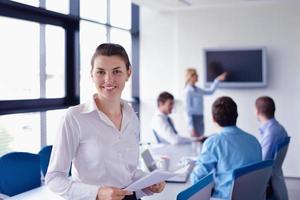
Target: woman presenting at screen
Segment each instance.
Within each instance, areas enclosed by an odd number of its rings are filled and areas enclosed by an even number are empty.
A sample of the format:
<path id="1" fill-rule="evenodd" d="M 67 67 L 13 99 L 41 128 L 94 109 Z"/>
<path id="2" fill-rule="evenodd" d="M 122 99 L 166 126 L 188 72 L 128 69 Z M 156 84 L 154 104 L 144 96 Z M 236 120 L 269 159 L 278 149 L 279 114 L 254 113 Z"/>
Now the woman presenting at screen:
<path id="1" fill-rule="evenodd" d="M 106 43 L 98 46 L 91 60 L 91 78 L 97 90 L 89 102 L 72 107 L 68 109 L 59 129 L 57 139 L 54 145 L 46 178 L 46 183 L 51 190 L 67 199 L 74 200 L 136 200 L 143 196 L 162 191 L 165 184 L 164 182 L 153 185 L 138 191 L 132 192 L 122 190 L 129 184 L 145 175 L 142 171 L 138 169 L 139 147 L 139 121 L 134 111 L 126 102 L 121 99 L 121 94 L 127 81 L 131 74 L 131 68 L 127 53 L 123 47 L 116 44 Z M 71 163 L 72 161 L 72 177 L 68 177 Z"/>
<path id="2" fill-rule="evenodd" d="M 203 136 L 204 131 L 203 100 L 203 96 L 213 94 L 217 87 L 220 81 L 224 81 L 226 77 L 227 73 L 228 72 L 223 72 L 223 73 L 216 77 L 213 83 L 210 88 L 206 89 L 202 89 L 196 86 L 196 82 L 198 81 L 198 75 L 196 69 L 192 68 L 190 68 L 186 70 L 185 96 L 187 98 L 185 99 L 186 103 L 186 112 L 188 119 L 188 123 L 192 138 L 193 137 L 199 137 Z"/>

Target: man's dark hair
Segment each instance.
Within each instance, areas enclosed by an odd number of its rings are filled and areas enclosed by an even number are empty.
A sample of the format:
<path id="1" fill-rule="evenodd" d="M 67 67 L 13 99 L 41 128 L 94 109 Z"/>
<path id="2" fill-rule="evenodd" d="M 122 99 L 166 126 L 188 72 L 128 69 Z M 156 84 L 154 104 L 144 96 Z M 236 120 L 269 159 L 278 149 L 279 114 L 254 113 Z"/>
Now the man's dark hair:
<path id="1" fill-rule="evenodd" d="M 267 96 L 262 96 L 258 98 L 257 98 L 255 102 L 256 109 L 257 109 L 259 113 L 266 117 L 268 119 L 270 119 L 274 117 L 275 113 L 275 104 L 272 98 Z"/>
<path id="2" fill-rule="evenodd" d="M 212 114 L 213 118 L 219 125 L 223 127 L 228 126 L 234 126 L 236 125 L 237 117 L 238 117 L 237 106 L 235 102 L 229 97 L 225 96 L 221 97 L 216 100 L 215 101 L 212 106 Z"/>
<path id="3" fill-rule="evenodd" d="M 171 94 L 167 92 L 163 92 L 161 93 L 160 93 L 157 99 L 157 105 L 159 105 L 159 103 L 163 103 L 164 104 L 167 100 L 171 99 L 169 100 L 174 100 L 174 96 Z"/>
<path id="4" fill-rule="evenodd" d="M 100 44 L 96 49 L 92 57 L 91 62 L 92 69 L 90 70 L 93 70 L 94 61 L 96 57 L 100 55 L 107 56 L 118 56 L 125 62 L 127 70 L 128 70 L 131 65 L 129 59 L 128 55 L 127 55 L 126 51 L 121 45 L 112 43 L 102 43 L 104 44 Z"/>

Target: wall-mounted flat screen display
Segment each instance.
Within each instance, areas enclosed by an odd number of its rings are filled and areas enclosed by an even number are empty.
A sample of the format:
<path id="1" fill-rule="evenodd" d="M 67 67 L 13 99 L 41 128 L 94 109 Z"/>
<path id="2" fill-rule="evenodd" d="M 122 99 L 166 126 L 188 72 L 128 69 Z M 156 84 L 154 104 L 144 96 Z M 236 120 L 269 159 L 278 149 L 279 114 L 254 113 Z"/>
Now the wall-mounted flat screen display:
<path id="1" fill-rule="evenodd" d="M 266 48 L 248 48 L 224 49 L 219 49 L 204 49 L 205 79 L 205 85 L 209 86 L 217 76 L 224 72 L 229 74 L 224 82 L 220 83 L 220 87 L 264 87 L 267 85 L 266 74 L 267 70 L 266 61 Z"/>

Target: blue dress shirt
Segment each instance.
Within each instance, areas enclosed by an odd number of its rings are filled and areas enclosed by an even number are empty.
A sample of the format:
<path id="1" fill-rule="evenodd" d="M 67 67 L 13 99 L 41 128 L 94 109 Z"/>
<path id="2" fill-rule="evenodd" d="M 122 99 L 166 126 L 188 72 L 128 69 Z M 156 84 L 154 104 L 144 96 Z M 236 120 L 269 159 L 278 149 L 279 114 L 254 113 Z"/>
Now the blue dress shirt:
<path id="1" fill-rule="evenodd" d="M 219 83 L 219 82 L 216 78 L 210 88 L 206 89 L 202 89 L 196 86 L 188 85 L 186 86 L 185 91 L 185 95 L 186 111 L 188 118 L 188 122 L 189 126 L 191 129 L 195 129 L 194 125 L 193 124 L 193 115 L 203 115 L 203 96 L 213 94 L 217 87 Z"/>
<path id="2" fill-rule="evenodd" d="M 272 118 L 262 125 L 259 129 L 262 136 L 261 140 L 260 141 L 262 149 L 262 154 L 263 160 L 265 160 L 274 159 L 275 153 L 276 148 L 278 144 L 282 142 L 288 135 L 286 131 L 282 125 L 274 118 Z"/>
<path id="3" fill-rule="evenodd" d="M 192 183 L 196 183 L 198 181 L 203 177 L 211 172 L 214 172 L 214 177 L 215 187 L 213 197 L 217 198 L 226 199 L 230 199 L 230 192 L 231 194 L 233 180 L 232 175 L 233 170 L 252 163 L 262 161 L 261 151 L 261 147 L 259 143 L 255 137 L 247 133 L 235 126 L 229 126 L 223 128 L 219 133 L 208 138 L 204 143 L 202 149 L 190 178 L 191 178 Z"/>

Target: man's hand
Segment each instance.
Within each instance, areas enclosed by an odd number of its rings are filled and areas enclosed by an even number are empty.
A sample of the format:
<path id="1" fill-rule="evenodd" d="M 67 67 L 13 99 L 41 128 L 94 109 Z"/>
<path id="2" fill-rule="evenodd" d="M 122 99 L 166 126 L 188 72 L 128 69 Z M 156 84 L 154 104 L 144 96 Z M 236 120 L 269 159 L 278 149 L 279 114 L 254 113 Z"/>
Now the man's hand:
<path id="1" fill-rule="evenodd" d="M 194 129 L 192 129 L 191 132 L 191 137 L 198 137 L 198 135 L 201 135 Z"/>
<path id="2" fill-rule="evenodd" d="M 166 184 L 165 182 L 161 182 L 156 184 L 155 184 L 148 187 L 147 190 L 148 188 L 151 192 L 155 193 L 159 193 L 162 192 Z"/>
<path id="3" fill-rule="evenodd" d="M 97 199 L 95 200 L 120 200 L 124 199 L 126 195 L 131 195 L 134 193 L 127 191 L 112 187 L 102 187 L 98 189 Z"/>
<path id="4" fill-rule="evenodd" d="M 196 141 L 203 143 L 204 143 L 204 141 L 209 137 L 207 136 L 202 135 L 202 136 L 196 138 Z"/>

